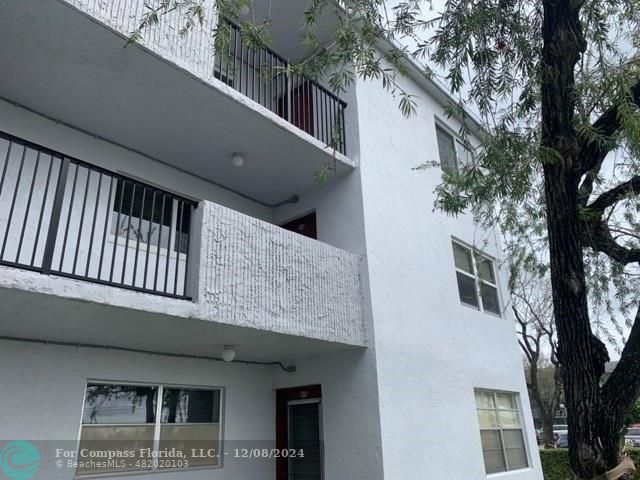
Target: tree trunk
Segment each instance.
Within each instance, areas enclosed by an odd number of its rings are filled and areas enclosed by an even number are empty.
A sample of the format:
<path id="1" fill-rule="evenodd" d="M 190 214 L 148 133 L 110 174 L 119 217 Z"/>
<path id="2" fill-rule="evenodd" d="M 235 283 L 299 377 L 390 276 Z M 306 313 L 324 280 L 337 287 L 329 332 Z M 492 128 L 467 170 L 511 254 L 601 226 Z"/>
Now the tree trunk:
<path id="1" fill-rule="evenodd" d="M 554 419 L 555 417 L 554 412 L 550 412 L 545 409 L 540 411 L 540 416 L 542 431 L 542 440 L 544 445 L 554 445 L 555 443 L 553 428 L 554 424 Z"/>
<path id="2" fill-rule="evenodd" d="M 614 466 L 604 461 L 596 425 L 601 413 L 599 378 L 603 372 L 606 359 L 606 348 L 591 332 L 582 255 L 581 228 L 575 211 L 577 188 L 577 182 L 555 165 L 545 166 L 545 180 L 554 306 L 559 341 L 558 354 L 562 367 L 565 401 L 568 412 L 569 459 L 573 470 L 580 478 L 590 479 Z"/>
<path id="3" fill-rule="evenodd" d="M 580 3 L 569 0 L 544 0 L 542 88 L 542 146 L 545 151 L 554 151 L 553 156 L 544 165 L 545 197 L 550 253 L 550 265 L 555 315 L 558 337 L 558 358 L 562 366 L 565 401 L 568 413 L 569 461 L 574 474 L 583 479 L 591 479 L 616 466 L 619 458 L 618 446 L 600 434 L 611 427 L 602 428 L 599 422 L 617 422 L 603 418 L 609 414 L 602 409 L 599 381 L 608 357 L 605 346 L 591 332 L 583 258 L 582 229 L 579 216 L 578 187 L 581 176 L 579 170 L 579 144 L 577 135 L 573 127 L 575 111 L 575 88 L 574 68 L 585 48 L 579 17 Z"/>

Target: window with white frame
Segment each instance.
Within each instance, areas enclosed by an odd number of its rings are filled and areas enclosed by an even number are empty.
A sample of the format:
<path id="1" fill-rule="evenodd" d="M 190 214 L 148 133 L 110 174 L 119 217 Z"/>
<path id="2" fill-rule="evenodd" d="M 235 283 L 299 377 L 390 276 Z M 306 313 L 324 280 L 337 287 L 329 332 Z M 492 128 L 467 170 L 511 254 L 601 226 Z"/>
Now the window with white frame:
<path id="1" fill-rule="evenodd" d="M 459 174 L 462 167 L 473 164 L 473 152 L 466 146 L 464 142 L 452 134 L 444 127 L 436 122 L 436 133 L 439 155 L 440 163 L 442 170 L 452 175 Z"/>
<path id="2" fill-rule="evenodd" d="M 523 430 L 521 422 L 521 413 L 517 393 L 494 391 L 475 389 L 475 396 L 485 468 L 487 474 L 527 468 L 529 465 Z"/>
<path id="3" fill-rule="evenodd" d="M 221 412 L 222 390 L 218 388 L 211 388 L 134 384 L 122 384 L 91 382 L 86 387 L 79 444 L 77 475 L 84 475 L 138 471 L 150 471 L 220 466 L 220 459 L 218 455 L 221 438 Z M 109 464 L 97 464 L 96 460 L 106 453 L 110 453 L 116 461 Z M 202 455 L 195 453 L 206 452 Z"/>
<path id="4" fill-rule="evenodd" d="M 492 259 L 456 241 L 453 241 L 453 248 L 459 294 L 461 302 L 485 311 L 500 315 L 501 311 L 494 263 Z"/>

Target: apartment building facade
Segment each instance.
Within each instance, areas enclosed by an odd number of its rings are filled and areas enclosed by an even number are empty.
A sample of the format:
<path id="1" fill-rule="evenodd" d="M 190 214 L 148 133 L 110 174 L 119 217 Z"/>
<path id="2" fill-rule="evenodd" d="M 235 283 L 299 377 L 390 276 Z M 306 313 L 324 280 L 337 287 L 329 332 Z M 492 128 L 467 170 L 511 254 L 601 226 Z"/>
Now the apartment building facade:
<path id="1" fill-rule="evenodd" d="M 479 479 L 483 478 L 542 479 L 534 430 L 513 326 L 506 307 L 508 301 L 498 239 L 466 217 L 452 218 L 433 210 L 434 190 L 442 175 L 440 167 L 416 171 L 415 167 L 434 160 L 453 170 L 473 155 L 457 135 L 461 123 L 444 115 L 450 98 L 415 68 L 399 81 L 418 101 L 416 116 L 405 118 L 378 82 L 358 80 L 338 97 L 322 84 L 285 73 L 285 65 L 306 55 L 297 37 L 305 4 L 297 1 L 254 1 L 255 16 L 271 15 L 273 49 L 248 49 L 241 44 L 239 26 L 228 22 L 230 41 L 225 56 L 213 51 L 211 31 L 219 20 L 211 2 L 205 2 L 205 22 L 182 36 L 177 12 L 166 16 L 135 45 L 122 47 L 144 13 L 144 0 L 8 0 L 0 13 L 0 66 L 0 428 L 0 478 L 126 478 L 327 480 L 431 478 Z M 329 166 L 324 182 L 316 174 Z M 331 17 L 321 25 L 330 33 Z"/>

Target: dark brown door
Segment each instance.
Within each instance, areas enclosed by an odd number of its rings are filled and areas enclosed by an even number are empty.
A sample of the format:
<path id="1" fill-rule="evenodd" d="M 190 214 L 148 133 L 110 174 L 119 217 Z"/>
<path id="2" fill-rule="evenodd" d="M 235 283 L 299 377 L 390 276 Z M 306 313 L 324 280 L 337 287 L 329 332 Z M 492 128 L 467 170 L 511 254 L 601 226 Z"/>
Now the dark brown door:
<path id="1" fill-rule="evenodd" d="M 304 81 L 294 88 L 293 87 L 291 109 L 289 113 L 288 98 L 290 94 L 286 93 L 278 100 L 278 115 L 286 119 L 294 125 L 312 135 L 314 134 L 314 107 L 312 82 Z"/>
<path id="2" fill-rule="evenodd" d="M 313 239 L 317 239 L 316 215 L 315 211 L 309 214 L 286 223 L 280 226 L 285 229 L 308 237 Z"/>
<path id="3" fill-rule="evenodd" d="M 287 449 L 294 454 L 287 457 L 281 456 L 276 460 L 276 480 L 322 480 L 323 474 L 321 417 L 321 385 L 308 386 L 276 390 L 276 448 L 282 451 Z"/>

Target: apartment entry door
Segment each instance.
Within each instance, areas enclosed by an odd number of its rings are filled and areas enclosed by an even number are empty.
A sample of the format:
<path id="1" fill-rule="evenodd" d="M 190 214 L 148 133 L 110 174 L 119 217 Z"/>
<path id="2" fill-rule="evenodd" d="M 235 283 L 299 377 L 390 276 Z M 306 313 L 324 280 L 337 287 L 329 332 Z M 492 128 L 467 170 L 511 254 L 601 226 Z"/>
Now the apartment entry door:
<path id="1" fill-rule="evenodd" d="M 313 212 L 308 214 L 290 221 L 286 223 L 281 225 L 281 228 L 306 236 L 313 239 L 317 239 L 317 235 L 316 214 L 317 213 Z"/>
<path id="2" fill-rule="evenodd" d="M 307 386 L 276 390 L 276 448 L 282 451 L 287 449 L 291 455 L 278 457 L 276 464 L 276 480 L 322 480 L 323 476 L 322 433 L 322 413 L 321 390 L 320 384 Z"/>
<path id="3" fill-rule="evenodd" d="M 307 81 L 302 81 L 296 86 L 292 88 L 291 97 L 288 92 L 281 96 L 278 100 L 277 114 L 286 119 L 297 127 L 312 135 L 314 132 L 314 90 L 311 83 Z M 289 105 L 289 98 L 291 98 L 291 105 Z"/>

